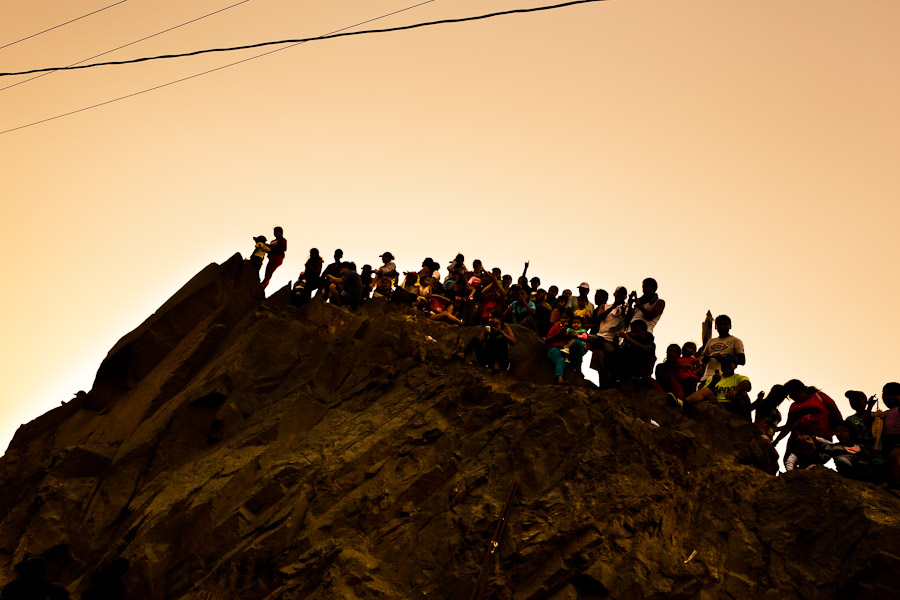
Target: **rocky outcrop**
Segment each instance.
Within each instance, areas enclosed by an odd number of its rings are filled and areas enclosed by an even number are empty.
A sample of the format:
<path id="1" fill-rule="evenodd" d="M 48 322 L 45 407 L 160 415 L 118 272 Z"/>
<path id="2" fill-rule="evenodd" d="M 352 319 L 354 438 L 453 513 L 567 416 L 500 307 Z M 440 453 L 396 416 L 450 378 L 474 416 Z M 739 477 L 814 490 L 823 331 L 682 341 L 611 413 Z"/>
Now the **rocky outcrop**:
<path id="1" fill-rule="evenodd" d="M 141 326 L 118 343 L 101 366 L 87 400 L 67 404 L 22 427 L 0 463 L 0 573 L 11 579 L 13 565 L 29 554 L 44 554 L 52 577 L 74 592 L 85 589 L 88 573 L 123 555 L 132 563 L 125 579 L 130 599 L 459 598 L 470 595 L 511 488 L 516 487 L 503 534 L 487 573 L 487 595 L 499 598 L 893 598 L 900 565 L 900 501 L 880 488 L 848 481 L 828 469 L 771 477 L 772 457 L 754 428 L 716 407 L 702 407 L 688 417 L 668 407 L 654 392 L 626 389 L 601 392 L 588 386 L 555 387 L 537 337 L 519 328 L 512 373 L 497 375 L 451 357 L 475 330 L 430 322 L 405 307 L 373 301 L 355 313 L 314 301 L 299 310 L 288 305 L 286 289 L 264 300 L 254 272 L 238 256 L 205 269 Z"/>

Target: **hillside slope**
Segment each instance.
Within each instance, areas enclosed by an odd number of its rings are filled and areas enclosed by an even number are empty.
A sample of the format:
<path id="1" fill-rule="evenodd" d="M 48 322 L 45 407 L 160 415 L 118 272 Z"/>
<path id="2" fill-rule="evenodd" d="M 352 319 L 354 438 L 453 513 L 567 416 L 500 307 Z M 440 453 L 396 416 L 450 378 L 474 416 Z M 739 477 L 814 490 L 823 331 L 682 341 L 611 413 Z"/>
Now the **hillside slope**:
<path id="1" fill-rule="evenodd" d="M 536 335 L 518 328 L 512 373 L 499 375 L 452 359 L 452 354 L 475 330 L 430 322 L 404 307 L 373 301 L 355 313 L 315 301 L 300 309 L 288 306 L 286 289 L 265 300 L 253 270 L 238 256 L 203 270 L 142 325 L 119 341 L 102 363 L 89 398 L 66 404 L 21 427 L 0 464 L 0 581 L 13 578 L 13 565 L 28 555 L 44 554 L 51 577 L 75 593 L 85 589 L 88 574 L 120 555 L 132 562 L 124 582 L 135 599 L 468 598 L 510 491 L 515 488 L 504 532 L 490 568 L 486 598 L 769 598 L 773 599 L 894 598 L 900 567 L 900 500 L 879 488 L 848 481 L 829 470 L 800 471 L 776 478 L 767 474 L 773 460 L 754 428 L 713 405 L 687 416 L 667 407 L 655 392 L 550 386 L 553 377 Z"/>

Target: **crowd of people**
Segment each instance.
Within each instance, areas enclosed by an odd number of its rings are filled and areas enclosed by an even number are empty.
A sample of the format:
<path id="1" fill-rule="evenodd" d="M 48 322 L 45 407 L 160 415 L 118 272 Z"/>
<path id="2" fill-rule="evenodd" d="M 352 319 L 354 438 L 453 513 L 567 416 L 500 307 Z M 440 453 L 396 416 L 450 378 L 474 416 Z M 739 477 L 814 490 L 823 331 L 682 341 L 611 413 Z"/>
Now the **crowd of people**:
<path id="1" fill-rule="evenodd" d="M 527 277 L 528 261 L 516 281 L 498 268 L 487 269 L 478 258 L 468 266 L 460 253 L 441 272 L 441 265 L 428 256 L 417 270 L 399 272 L 392 252 L 384 252 L 377 268 L 344 260 L 342 249 L 334 250 L 334 261 L 327 265 L 314 247 L 292 288 L 292 304 L 300 307 L 317 295 L 328 302 L 354 310 L 374 298 L 412 306 L 428 319 L 455 325 L 479 326 L 478 332 L 454 355 L 461 361 L 472 361 L 496 373 L 510 369 L 510 346 L 517 344 L 512 324 L 532 330 L 544 339 L 544 351 L 559 386 L 583 377 L 583 360 L 590 355 L 589 367 L 596 371 L 601 390 L 629 382 L 663 391 L 671 405 L 689 413 L 699 404 L 713 404 L 754 423 L 773 447 L 788 436 L 784 457 L 785 470 L 817 467 L 832 460 L 840 474 L 860 480 L 900 485 L 900 383 L 886 383 L 881 396 L 887 410 L 873 410 L 877 400 L 856 390 L 845 393 L 855 414 L 845 420 L 833 400 L 823 392 L 794 379 L 752 399 L 750 379 L 736 371 L 747 362 L 742 341 L 731 334 L 732 323 L 728 315 L 708 316 L 701 346 L 693 342 L 667 345 L 664 359 L 658 363 L 653 331 L 666 307 L 654 278 L 643 279 L 640 292 L 616 286 L 611 299 L 606 289 L 596 289 L 591 298 L 591 285 L 582 281 L 574 291 L 553 285 L 543 288 L 539 277 Z M 265 287 L 284 258 L 286 243 L 281 228 L 276 227 L 272 243 L 258 235 L 251 262 L 259 271 L 265 256 L 269 257 L 262 283 Z M 779 407 L 788 397 L 792 400 L 784 425 Z"/>

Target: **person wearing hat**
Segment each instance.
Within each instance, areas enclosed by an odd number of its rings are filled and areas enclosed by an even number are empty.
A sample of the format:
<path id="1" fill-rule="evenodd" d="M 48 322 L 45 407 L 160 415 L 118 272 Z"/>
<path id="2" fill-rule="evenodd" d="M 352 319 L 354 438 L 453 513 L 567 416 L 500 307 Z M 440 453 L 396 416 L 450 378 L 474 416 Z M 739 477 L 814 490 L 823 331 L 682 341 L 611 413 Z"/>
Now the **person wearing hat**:
<path id="1" fill-rule="evenodd" d="M 751 383 L 748 377 L 735 373 L 738 359 L 732 354 L 724 354 L 719 356 L 719 362 L 722 369 L 721 374 L 717 371 L 708 379 L 704 382 L 701 388 L 686 398 L 683 403 L 676 398 L 678 406 L 697 404 L 703 402 L 714 402 L 732 412 L 750 420 L 750 402 L 749 393 L 752 388 Z"/>
<path id="2" fill-rule="evenodd" d="M 592 315 L 595 307 L 589 300 L 590 285 L 586 282 L 581 282 L 578 287 L 578 296 L 569 296 L 567 308 L 574 312 L 580 310 L 589 310 Z M 584 299 L 584 306 L 579 303 L 580 299 Z"/>
<path id="3" fill-rule="evenodd" d="M 252 238 L 255 243 L 255 247 L 249 260 L 258 273 L 262 266 L 264 258 L 271 248 L 267 244 L 267 238 L 261 235 Z"/>
<path id="4" fill-rule="evenodd" d="M 391 278 L 392 284 L 396 284 L 398 277 L 395 263 L 393 262 L 395 258 L 391 252 L 385 252 L 380 256 L 383 262 L 383 266 L 378 268 L 375 272 L 375 280 L 377 281 L 384 277 Z"/>

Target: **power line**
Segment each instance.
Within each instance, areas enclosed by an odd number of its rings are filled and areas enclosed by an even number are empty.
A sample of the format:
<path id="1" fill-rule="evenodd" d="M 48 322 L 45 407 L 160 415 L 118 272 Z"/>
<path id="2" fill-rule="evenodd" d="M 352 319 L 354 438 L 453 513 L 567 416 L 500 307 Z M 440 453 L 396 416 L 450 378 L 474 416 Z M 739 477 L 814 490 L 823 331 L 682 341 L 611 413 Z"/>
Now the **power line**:
<path id="1" fill-rule="evenodd" d="M 50 121 L 83 112 L 129 98 L 136 96 L 221 70 L 265 56 L 291 48 L 304 43 L 304 41 L 299 41 L 290 45 L 237 61 L 209 70 L 123 96 L 86 107 L 9 129 L 0 132 L 1 135 Z M 395 15 L 437 1 L 435 0 L 425 0 L 419 3 L 342 28 L 325 35 L 330 35 Z"/>
<path id="2" fill-rule="evenodd" d="M 35 37 L 79 20 L 92 15 L 103 11 L 127 1 L 128 0 L 120 0 L 120 1 L 105 7 L 86 14 L 66 22 L 20 39 L 6 44 L 0 47 L 0 50 L 21 42 Z"/>
<path id="3" fill-rule="evenodd" d="M 113 61 L 65 67 L 58 67 L 42 68 L 18 72 L 0 73 L 0 77 L 5 76 L 23 75 L 48 71 L 84 69 L 102 66 L 131 64 L 148 61 L 192 56 L 209 53 L 222 52 L 250 49 L 273 45 L 294 44 L 351 36 L 402 31 L 437 25 L 459 23 L 486 19 L 514 14 L 545 11 L 581 4 L 607 1 L 605 0 L 572 0 L 560 4 L 502 11 L 474 16 L 426 22 L 403 26 L 381 29 L 366 30 L 355 32 L 333 33 L 315 37 L 263 42 L 254 44 L 230 47 L 207 49 L 183 53 L 147 57 L 118 61 Z"/>
<path id="4" fill-rule="evenodd" d="M 231 5 L 177 25 L 128 43 L 68 65 L 69 67 L 82 64 L 83 63 L 127 47 L 166 33 L 216 14 L 220 13 L 250 1 L 251 0 L 241 0 L 241 1 Z M 57 71 L 47 71 L 35 76 L 4 87 L 0 88 L 0 92 L 51 74 Z"/>

